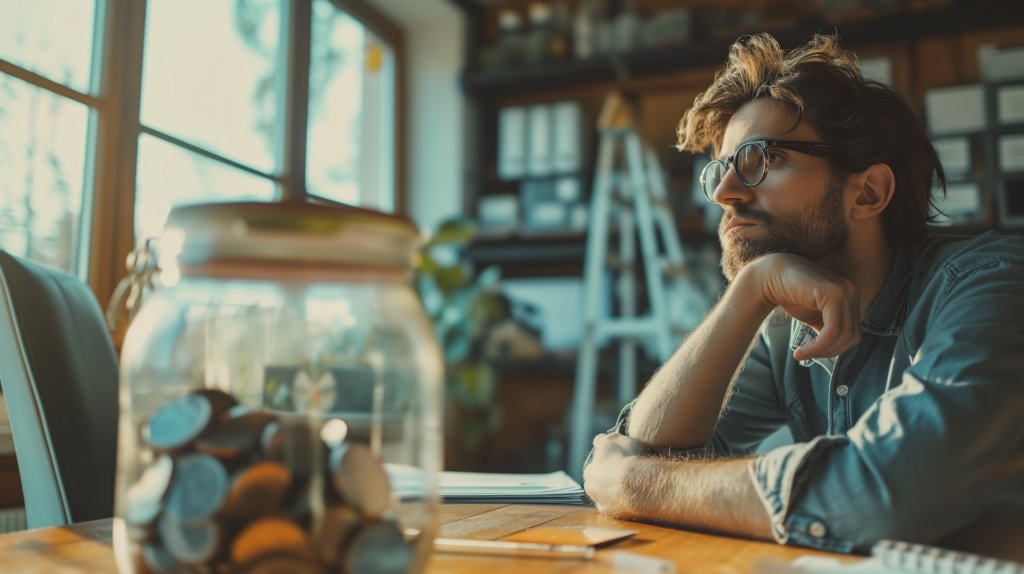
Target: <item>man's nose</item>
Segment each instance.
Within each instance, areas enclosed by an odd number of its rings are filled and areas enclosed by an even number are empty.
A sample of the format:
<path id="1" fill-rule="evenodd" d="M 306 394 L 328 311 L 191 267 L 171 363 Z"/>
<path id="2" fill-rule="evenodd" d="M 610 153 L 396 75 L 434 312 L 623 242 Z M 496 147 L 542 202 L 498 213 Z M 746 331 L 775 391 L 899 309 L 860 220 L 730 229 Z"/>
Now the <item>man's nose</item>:
<path id="1" fill-rule="evenodd" d="M 723 207 L 740 203 L 747 203 L 753 201 L 754 197 L 753 189 L 743 184 L 739 179 L 736 173 L 735 166 L 730 166 L 718 186 L 713 190 L 712 199 L 717 203 Z"/>

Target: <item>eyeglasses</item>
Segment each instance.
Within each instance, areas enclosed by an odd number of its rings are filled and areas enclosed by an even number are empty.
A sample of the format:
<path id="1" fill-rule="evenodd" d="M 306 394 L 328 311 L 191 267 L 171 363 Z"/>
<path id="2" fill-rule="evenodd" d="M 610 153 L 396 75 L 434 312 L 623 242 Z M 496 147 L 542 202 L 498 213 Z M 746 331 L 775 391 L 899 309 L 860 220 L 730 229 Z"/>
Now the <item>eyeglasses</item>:
<path id="1" fill-rule="evenodd" d="M 786 149 L 821 157 L 836 156 L 836 149 L 831 145 L 819 142 L 774 140 L 748 141 L 740 146 L 734 155 L 723 160 L 713 160 L 705 166 L 700 175 L 700 181 L 707 200 L 714 203 L 713 194 L 726 175 L 730 164 L 734 166 L 739 181 L 748 187 L 754 187 L 763 182 L 769 169 L 768 152 L 769 148 Z"/>

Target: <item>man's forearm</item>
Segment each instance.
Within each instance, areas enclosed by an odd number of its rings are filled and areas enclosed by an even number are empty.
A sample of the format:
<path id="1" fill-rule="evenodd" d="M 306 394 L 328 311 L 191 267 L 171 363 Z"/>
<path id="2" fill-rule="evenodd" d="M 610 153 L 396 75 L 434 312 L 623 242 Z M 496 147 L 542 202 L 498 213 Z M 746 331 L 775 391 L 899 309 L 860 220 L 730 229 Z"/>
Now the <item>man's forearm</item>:
<path id="1" fill-rule="evenodd" d="M 654 447 L 668 446 L 689 448 L 703 446 L 711 436 L 728 389 L 742 365 L 761 324 L 772 308 L 752 291 L 744 269 L 707 317 L 655 374 L 633 406 L 628 428 L 629 435 Z"/>
<path id="2" fill-rule="evenodd" d="M 768 540 L 772 538 L 769 514 L 758 494 L 748 471 L 749 458 L 700 461 L 663 459 L 654 457 L 637 457 L 629 466 L 623 479 L 624 496 L 630 510 L 623 518 L 644 519 Z"/>

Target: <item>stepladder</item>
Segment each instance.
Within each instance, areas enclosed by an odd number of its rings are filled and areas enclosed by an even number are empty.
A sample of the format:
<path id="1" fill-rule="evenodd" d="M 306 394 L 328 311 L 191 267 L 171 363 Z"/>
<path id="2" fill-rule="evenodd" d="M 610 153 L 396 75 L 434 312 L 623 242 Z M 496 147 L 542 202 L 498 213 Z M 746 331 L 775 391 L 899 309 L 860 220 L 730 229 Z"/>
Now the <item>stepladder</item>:
<path id="1" fill-rule="evenodd" d="M 672 301 L 695 294 L 687 284 L 689 272 L 669 200 L 664 176 L 655 151 L 646 145 L 638 132 L 631 107 L 621 96 L 614 94 L 607 97 L 598 122 L 599 144 L 590 205 L 584 266 L 584 336 L 578 353 L 571 409 L 567 467 L 569 472 L 579 479 L 595 433 L 594 416 L 600 346 L 617 346 L 617 397 L 620 407 L 633 399 L 637 392 L 637 368 L 639 347 L 651 348 L 659 363 L 667 360 L 685 333 L 683 326 L 673 319 Z M 612 300 L 611 311 L 606 311 L 609 294 Z M 647 302 L 641 314 L 641 295 Z"/>

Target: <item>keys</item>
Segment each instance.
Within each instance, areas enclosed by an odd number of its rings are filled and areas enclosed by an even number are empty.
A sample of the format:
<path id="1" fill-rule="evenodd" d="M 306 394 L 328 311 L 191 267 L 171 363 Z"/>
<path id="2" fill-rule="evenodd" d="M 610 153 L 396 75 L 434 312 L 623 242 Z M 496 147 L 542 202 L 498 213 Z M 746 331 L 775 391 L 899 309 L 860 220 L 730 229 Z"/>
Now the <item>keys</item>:
<path id="1" fill-rule="evenodd" d="M 415 540 L 407 543 L 395 517 L 395 502 L 385 470 L 365 444 L 344 440 L 344 434 L 312 428 L 307 418 L 244 407 L 231 395 L 218 390 L 201 389 L 161 406 L 145 425 L 146 442 L 156 458 L 128 490 L 124 515 L 131 539 L 138 544 L 135 563 L 141 572 L 242 572 L 247 573 L 320 572 L 400 574 L 412 567 Z"/>

